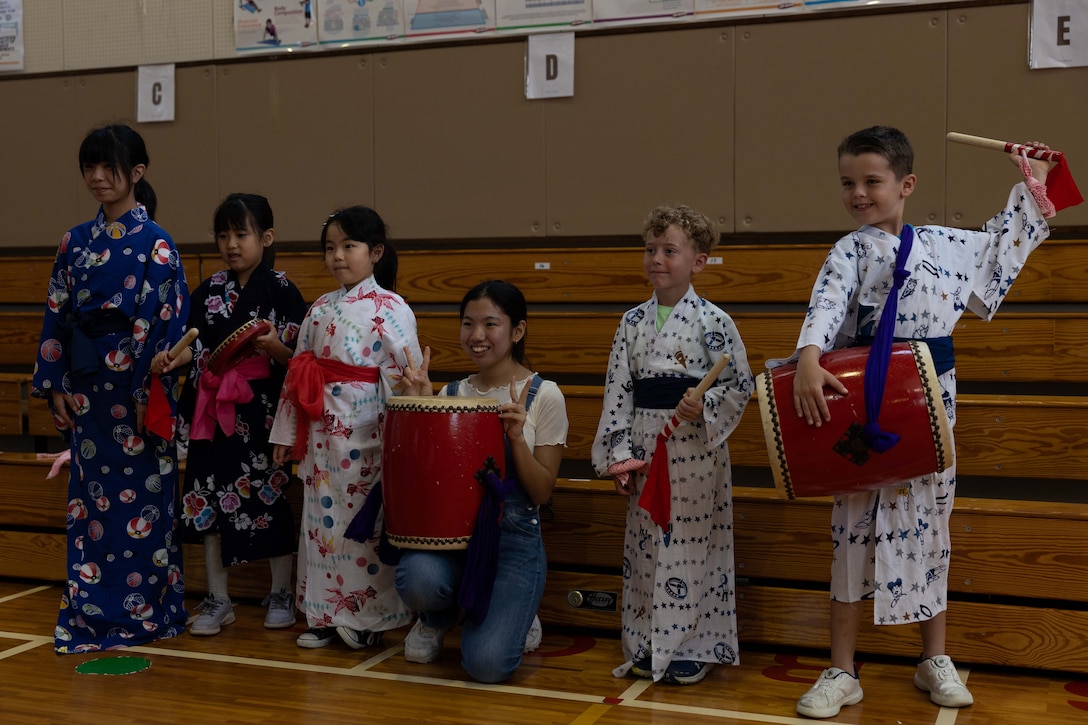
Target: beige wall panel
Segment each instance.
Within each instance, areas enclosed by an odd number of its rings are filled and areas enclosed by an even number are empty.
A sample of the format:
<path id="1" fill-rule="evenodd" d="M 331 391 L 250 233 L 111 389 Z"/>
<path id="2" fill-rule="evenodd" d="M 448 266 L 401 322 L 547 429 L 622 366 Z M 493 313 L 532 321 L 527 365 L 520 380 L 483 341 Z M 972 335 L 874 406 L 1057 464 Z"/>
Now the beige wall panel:
<path id="1" fill-rule="evenodd" d="M 852 17 L 737 27 L 737 82 L 736 179 L 736 232 L 772 232 L 846 230 L 856 226 L 841 204 L 835 151 L 843 136 L 874 124 L 893 125 L 905 131 L 914 143 L 919 184 L 907 206 L 907 220 L 916 223 L 936 222 L 943 218 L 944 174 L 946 19 L 944 12 L 924 12 Z"/>
<path id="2" fill-rule="evenodd" d="M 0 246 L 38 246 L 54 248 L 66 230 L 80 221 L 80 202 L 88 193 L 82 181 L 78 166 L 78 150 L 82 129 L 74 117 L 76 79 L 68 77 L 38 79 L 26 78 L 7 79 L 0 84 L 0 107 L 14 111 L 0 113 L 0 138 L 5 139 L 4 146 L 7 173 L 0 175 L 0 198 L 6 211 L 0 230 Z"/>
<path id="3" fill-rule="evenodd" d="M 376 55 L 374 102 L 376 207 L 390 226 L 392 235 L 401 238 L 440 238 L 544 236 L 544 104 L 540 101 L 527 101 L 524 96 L 524 40 L 516 42 L 400 51 Z"/>
<path id="4" fill-rule="evenodd" d="M 63 0 L 34 0 L 23 4 L 24 56 L 24 69 L 21 73 L 44 73 L 64 70 L 64 38 L 63 25 L 60 21 Z"/>
<path id="5" fill-rule="evenodd" d="M 1083 194 L 1088 192 L 1088 67 L 1030 70 L 1028 66 L 1028 5 L 949 9 L 948 130 L 1016 142 L 1042 141 L 1067 154 Z M 1003 205 L 1010 187 L 1022 177 L 1002 153 L 949 143 L 947 176 L 950 223 L 978 228 Z M 1055 226 L 1088 224 L 1088 205 L 1083 204 L 1060 213 L 1053 222 Z"/>
<path id="6" fill-rule="evenodd" d="M 192 254 L 205 250 L 200 244 L 211 241 L 209 220 L 220 195 L 217 161 L 218 143 L 217 130 L 222 122 L 216 107 L 216 68 L 210 65 L 177 68 L 176 75 L 177 92 L 175 122 L 137 124 L 135 128 L 144 136 L 152 161 L 150 180 L 155 186 L 159 199 L 158 221 L 168 231 L 184 253 Z M 187 270 L 191 275 L 196 270 Z"/>
<path id="7" fill-rule="evenodd" d="M 259 193 L 268 197 L 275 215 L 277 238 L 284 241 L 312 241 L 318 238 L 322 222 L 335 208 L 353 204 L 374 204 L 371 58 L 367 56 L 316 56 L 312 58 L 224 65 L 218 68 L 219 196 L 234 192 Z M 203 212 L 210 219 L 212 207 Z"/>
<path id="8" fill-rule="evenodd" d="M 733 76 L 734 28 L 700 28 L 634 35 L 578 36 L 575 45 L 575 97 L 547 101 L 547 234 L 551 236 L 631 233 L 637 240 L 644 216 L 659 203 L 686 203 L 716 220 L 724 233 L 733 231 Z"/>
<path id="9" fill-rule="evenodd" d="M 232 58 L 236 56 L 233 25 L 234 19 L 234 8 L 237 0 L 213 0 L 213 7 L 212 20 L 213 26 L 212 33 L 213 51 L 215 59 L 226 58 Z"/>
<path id="10" fill-rule="evenodd" d="M 90 129 L 103 123 L 128 123 L 144 137 L 151 162 L 147 175 L 158 196 L 157 220 L 186 252 L 187 243 L 206 240 L 200 220 L 210 212 L 216 198 L 215 135 L 214 77 L 211 66 L 199 66 L 177 70 L 176 120 L 172 122 L 135 124 L 136 71 L 81 75 L 76 80 L 76 113 L 80 125 L 71 150 L 74 159 L 80 140 Z M 88 219 L 97 211 L 97 206 L 90 194 L 83 192 L 79 220 Z"/>
<path id="11" fill-rule="evenodd" d="M 102 68 L 146 64 L 207 60 L 213 56 L 212 0 L 93 0 L 65 0 L 61 14 L 50 19 L 54 23 L 62 20 L 64 45 L 64 68 L 70 70 Z"/>

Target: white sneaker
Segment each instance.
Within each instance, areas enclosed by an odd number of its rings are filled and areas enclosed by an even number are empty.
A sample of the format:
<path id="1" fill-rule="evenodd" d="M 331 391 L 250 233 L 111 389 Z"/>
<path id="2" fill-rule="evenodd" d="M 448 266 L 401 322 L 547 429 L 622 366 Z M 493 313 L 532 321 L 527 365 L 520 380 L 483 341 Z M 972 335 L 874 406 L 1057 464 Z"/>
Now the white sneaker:
<path id="1" fill-rule="evenodd" d="M 293 595 L 284 588 L 279 591 L 271 593 L 263 600 L 262 605 L 267 606 L 268 610 L 264 622 L 264 628 L 275 629 L 293 627 L 296 622 L 296 613 Z"/>
<path id="2" fill-rule="evenodd" d="M 209 594 L 200 606 L 201 612 L 190 627 L 190 634 L 200 636 L 207 636 L 219 634 L 222 626 L 232 624 L 235 620 L 235 616 L 231 602 L 227 600 L 220 600 Z"/>
<path id="3" fill-rule="evenodd" d="M 415 624 L 405 639 L 404 644 L 405 659 L 410 662 L 425 664 L 430 663 L 438 659 L 443 647 L 442 643 L 445 636 L 452 627 L 452 624 L 443 628 L 432 627 L 423 623 L 421 619 L 417 619 Z"/>
<path id="4" fill-rule="evenodd" d="M 930 693 L 930 698 L 932 702 L 943 707 L 964 707 L 973 704 L 973 696 L 960 678 L 950 658 L 946 655 L 940 655 L 923 660 L 918 666 L 914 679 L 915 687 Z"/>
<path id="5" fill-rule="evenodd" d="M 823 671 L 812 688 L 799 699 L 796 708 L 798 714 L 812 718 L 828 718 L 838 714 L 842 706 L 856 704 L 862 701 L 863 693 L 859 680 L 841 668 L 831 667 Z"/>
<path id="6" fill-rule="evenodd" d="M 534 651 L 541 645 L 542 639 L 542 626 L 538 616 L 534 616 L 534 618 L 526 636 L 524 648 L 524 653 L 529 653 Z"/>

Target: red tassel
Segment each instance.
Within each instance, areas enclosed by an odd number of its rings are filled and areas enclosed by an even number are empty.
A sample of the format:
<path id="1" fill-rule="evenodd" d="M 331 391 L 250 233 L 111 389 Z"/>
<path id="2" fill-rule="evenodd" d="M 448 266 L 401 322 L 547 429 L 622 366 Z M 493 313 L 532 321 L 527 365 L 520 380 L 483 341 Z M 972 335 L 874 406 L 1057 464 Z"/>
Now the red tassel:
<path id="1" fill-rule="evenodd" d="M 1047 195 L 1057 211 L 1083 203 L 1083 198 L 1073 178 L 1065 157 L 1062 156 L 1048 174 L 1046 179 Z"/>
<path id="2" fill-rule="evenodd" d="M 153 373 L 149 393 L 149 401 L 144 423 L 147 430 L 166 440 L 172 440 L 175 432 L 175 420 L 171 412 L 171 407 L 159 375 Z"/>
<path id="3" fill-rule="evenodd" d="M 667 438 L 663 432 L 658 435 L 655 450 L 647 476 L 638 503 L 639 507 L 647 511 L 653 521 L 666 531 L 671 521 L 671 484 L 668 471 L 668 453 L 666 443 Z"/>

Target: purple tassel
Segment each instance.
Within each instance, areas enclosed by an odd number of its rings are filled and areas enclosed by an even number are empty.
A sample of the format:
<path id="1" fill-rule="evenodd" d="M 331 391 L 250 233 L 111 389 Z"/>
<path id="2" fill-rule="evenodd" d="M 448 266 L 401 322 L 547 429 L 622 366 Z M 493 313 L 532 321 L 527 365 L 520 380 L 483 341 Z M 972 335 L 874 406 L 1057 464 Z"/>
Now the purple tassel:
<path id="1" fill-rule="evenodd" d="M 476 526 L 469 543 L 458 595 L 458 603 L 476 624 L 483 623 L 489 609 L 493 585 L 496 578 L 500 539 L 499 521 L 502 514 L 502 504 L 508 494 L 514 490 L 518 480 L 515 474 L 500 480 L 494 461 L 489 458 L 485 469 L 477 472 L 476 478 L 484 488 L 485 494 L 478 510 Z"/>
<path id="2" fill-rule="evenodd" d="M 887 451 L 899 442 L 901 436 L 881 429 L 878 422 L 889 368 L 895 320 L 896 321 L 899 292 L 910 273 L 905 267 L 913 240 L 913 228 L 906 224 L 901 231 L 901 243 L 897 254 L 893 276 L 893 286 L 881 315 L 867 361 L 864 377 L 864 400 L 867 418 L 867 422 L 863 429 L 863 436 L 870 448 L 879 453 Z"/>
<path id="3" fill-rule="evenodd" d="M 373 536 L 378 514 L 384 502 L 380 480 L 373 486 L 362 507 L 346 528 L 344 534 L 345 538 L 361 543 L 367 543 Z M 395 566 L 400 560 L 402 553 L 401 549 L 392 544 L 383 525 L 378 544 L 376 550 L 380 561 L 387 566 Z"/>
<path id="4" fill-rule="evenodd" d="M 378 514 L 382 507 L 383 497 L 380 481 L 374 484 L 363 505 L 344 531 L 345 538 L 361 543 L 366 543 L 373 536 Z"/>

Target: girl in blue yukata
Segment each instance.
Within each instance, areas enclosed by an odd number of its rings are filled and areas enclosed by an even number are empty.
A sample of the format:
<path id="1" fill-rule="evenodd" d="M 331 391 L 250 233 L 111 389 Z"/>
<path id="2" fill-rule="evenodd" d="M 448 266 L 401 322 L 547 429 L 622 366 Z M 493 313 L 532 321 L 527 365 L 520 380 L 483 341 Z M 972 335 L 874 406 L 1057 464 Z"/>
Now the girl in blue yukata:
<path id="1" fill-rule="evenodd" d="M 186 622 L 181 552 L 174 534 L 177 472 L 173 417 L 176 413 L 176 378 L 151 375 L 151 357 L 179 342 L 188 316 L 189 294 L 179 255 L 169 235 L 153 221 L 157 197 L 144 177 L 150 160 L 142 137 L 127 125 L 110 125 L 93 130 L 81 143 L 78 159 L 85 184 L 100 206 L 95 218 L 71 229 L 61 239 L 48 287 L 48 296 L 31 393 L 49 402 L 58 429 L 68 439 L 70 456 L 67 516 L 67 579 L 54 636 L 57 653 L 75 653 L 138 645 L 181 634 Z"/>

